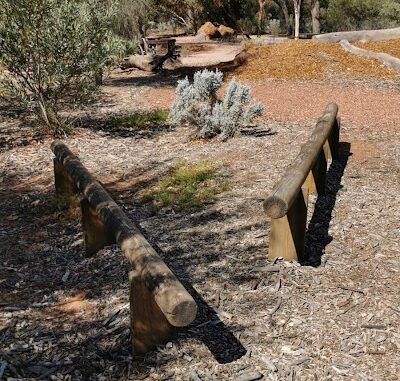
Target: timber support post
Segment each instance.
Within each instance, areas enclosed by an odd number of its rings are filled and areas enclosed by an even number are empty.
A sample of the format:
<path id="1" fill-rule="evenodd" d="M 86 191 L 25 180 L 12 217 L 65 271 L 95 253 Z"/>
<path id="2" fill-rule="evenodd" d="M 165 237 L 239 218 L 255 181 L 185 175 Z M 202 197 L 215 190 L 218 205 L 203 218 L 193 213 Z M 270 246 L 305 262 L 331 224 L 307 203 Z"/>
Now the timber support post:
<path id="1" fill-rule="evenodd" d="M 77 193 L 76 187 L 72 180 L 68 174 L 65 170 L 64 166 L 59 162 L 57 158 L 54 158 L 53 161 L 54 168 L 55 184 L 55 190 L 57 195 L 67 195 L 72 196 Z"/>
<path id="2" fill-rule="evenodd" d="M 132 340 L 133 350 L 135 354 L 142 354 L 151 350 L 161 343 L 170 340 L 174 332 L 174 327 L 168 321 L 160 309 L 151 293 L 146 286 L 141 277 L 136 271 L 129 272 L 129 283 L 130 297 L 129 295 L 131 314 Z"/>
<path id="3" fill-rule="evenodd" d="M 84 240 L 86 255 L 88 257 L 92 256 L 105 247 L 117 243 L 113 234 L 102 221 L 97 214 L 95 209 L 91 207 L 89 202 L 86 198 L 82 198 L 80 202 L 81 211 L 82 225 L 84 233 Z"/>
<path id="4" fill-rule="evenodd" d="M 281 180 L 277 183 L 264 203 L 264 208 L 268 216 L 272 218 L 270 233 L 269 258 L 273 259 L 279 257 L 289 260 L 301 261 L 305 258 L 304 249 L 307 218 L 308 196 L 313 193 L 320 195 L 325 195 L 326 175 L 328 163 L 339 158 L 339 135 L 340 121 L 337 116 L 338 108 L 337 104 L 332 103 L 327 106 L 323 116 L 319 119 L 315 129 L 307 142 L 303 145 L 299 154 L 286 171 Z"/>
<path id="5" fill-rule="evenodd" d="M 51 148 L 55 156 L 54 167 L 57 194 L 80 194 L 81 200 L 82 223 L 84 231 L 86 255 L 93 255 L 105 246 L 116 243 L 120 246 L 121 250 L 132 266 L 134 270 L 129 273 L 129 281 L 131 313 L 131 324 L 133 331 L 133 349 L 135 354 L 142 354 L 149 351 L 171 338 L 175 327 L 186 327 L 196 318 L 198 308 L 196 302 L 132 222 L 120 208 L 102 186 L 89 172 L 65 144 L 60 141 L 53 141 Z"/>

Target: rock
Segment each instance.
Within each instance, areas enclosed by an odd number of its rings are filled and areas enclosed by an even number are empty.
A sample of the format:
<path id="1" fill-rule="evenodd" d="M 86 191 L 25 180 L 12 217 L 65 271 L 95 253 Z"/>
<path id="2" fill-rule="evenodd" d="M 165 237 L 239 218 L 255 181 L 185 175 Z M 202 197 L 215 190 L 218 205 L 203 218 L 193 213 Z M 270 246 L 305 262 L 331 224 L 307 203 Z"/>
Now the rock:
<path id="1" fill-rule="evenodd" d="M 221 37 L 230 37 L 234 35 L 235 34 L 235 30 L 229 27 L 222 25 L 220 25 L 218 29 L 219 33 L 220 33 Z"/>
<path id="2" fill-rule="evenodd" d="M 199 29 L 197 33 L 197 36 L 206 40 L 211 40 L 209 39 L 220 37 L 220 33 L 218 29 L 215 25 L 210 22 L 206 22 L 206 23 L 202 25 Z"/>

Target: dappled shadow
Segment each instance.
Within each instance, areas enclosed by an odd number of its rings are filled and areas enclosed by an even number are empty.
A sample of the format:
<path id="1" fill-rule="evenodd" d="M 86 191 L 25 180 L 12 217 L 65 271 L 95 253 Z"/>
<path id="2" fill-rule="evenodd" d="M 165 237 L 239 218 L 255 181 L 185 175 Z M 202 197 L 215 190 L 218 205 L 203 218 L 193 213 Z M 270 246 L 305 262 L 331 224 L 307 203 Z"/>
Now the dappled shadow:
<path id="1" fill-rule="evenodd" d="M 80 117 L 78 122 L 75 123 L 77 127 L 90 129 L 98 133 L 102 136 L 143 139 L 152 139 L 172 131 L 176 128 L 175 127 L 165 122 L 159 121 L 151 121 L 138 125 L 133 124 L 130 119 L 136 113 L 130 112 L 132 113 L 115 113 L 103 115 L 88 115 Z"/>
<path id="2" fill-rule="evenodd" d="M 193 287 L 184 267 L 179 265 L 174 259 L 174 257 L 163 255 L 160 248 L 153 242 L 152 245 L 163 259 L 168 266 L 176 275 L 179 280 L 194 299 L 198 306 L 198 313 L 194 322 L 188 327 L 179 329 L 178 332 L 179 337 L 184 338 L 192 337 L 204 343 L 218 362 L 222 364 L 229 363 L 237 360 L 246 354 L 246 350 L 237 338 L 233 334 L 229 328 L 223 323 L 215 311 Z"/>
<path id="3" fill-rule="evenodd" d="M 321 263 L 321 258 L 324 252 L 325 247 L 332 241 L 332 237 L 328 233 L 333 210 L 335 206 L 337 195 L 342 188 L 341 182 L 350 154 L 351 143 L 341 142 L 339 145 L 340 159 L 332 161 L 326 176 L 326 188 L 325 195 L 318 196 L 315 206 L 313 215 L 308 227 L 306 235 L 306 258 L 303 264 L 314 266 L 319 266 Z"/>
<path id="4" fill-rule="evenodd" d="M 93 311 L 107 310 L 108 301 L 127 303 L 129 294 L 127 274 L 132 268 L 116 245 L 106 248 L 90 258 L 85 258 L 82 230 L 79 214 L 66 217 L 66 211 L 56 205 L 50 206 L 53 191 L 51 186 L 45 191 L 37 189 L 31 184 L 15 181 L 16 188 L 1 189 L 1 198 L 8 201 L 1 213 L 3 222 L 8 212 L 12 212 L 10 223 L 0 224 L 0 231 L 7 234 L 7 247 L 2 247 L 2 265 L 7 267 L 6 279 L 0 285 L 0 294 L 14 297 L 0 300 L 1 307 L 13 314 L 0 332 L 0 338 L 4 345 L 1 354 L 7 365 L 4 371 L 5 376 L 20 378 L 32 377 L 45 379 L 58 372 L 75 375 L 86 379 L 113 366 L 112 378 L 123 377 L 131 371 L 132 363 L 129 325 L 129 307 L 112 319 L 112 323 L 100 320 L 90 312 L 81 311 L 77 306 L 89 307 L 93 304 L 98 306 Z M 229 363 L 241 357 L 247 352 L 214 310 L 192 286 L 186 269 L 197 261 L 188 261 L 185 265 L 156 247 L 159 237 L 155 234 L 148 238 L 195 299 L 199 307 L 198 317 L 190 327 L 178 331 L 178 339 L 195 339 L 204 342 L 218 363 Z M 154 162 L 151 166 L 141 169 L 142 180 L 131 182 L 137 174 L 107 183 L 107 187 L 120 196 L 130 198 L 134 201 L 129 213 L 136 223 L 148 217 L 148 205 L 142 203 L 135 193 L 150 186 L 158 176 L 148 176 L 159 167 L 165 168 L 165 163 Z M 209 210 L 210 204 L 196 209 L 199 214 L 192 220 L 200 226 L 213 220 L 224 221 L 224 214 Z M 158 356 L 157 351 L 148 355 L 145 360 L 151 363 L 150 359 Z M 68 298 L 84 294 L 83 300 L 72 301 Z M 141 359 L 132 364 L 140 368 Z M 160 223 L 169 215 L 160 215 Z M 21 331 L 18 327 L 21 323 L 25 326 Z M 29 314 L 29 323 L 23 322 Z M 185 219 L 185 212 L 178 217 Z M 29 343 L 27 337 L 34 337 Z M 149 369 L 143 368 L 145 375 Z M 180 226 L 185 227 L 183 220 Z"/>
<path id="5" fill-rule="evenodd" d="M 166 70 L 161 70 L 154 73 L 144 73 L 139 71 L 140 75 L 130 76 L 122 76 L 124 75 L 123 71 L 121 74 L 115 74 L 110 78 L 106 79 L 103 86 L 126 86 L 141 87 L 145 86 L 152 87 L 176 87 L 177 81 L 183 77 L 185 73 Z"/>
<path id="6" fill-rule="evenodd" d="M 234 335 L 230 329 L 222 322 L 213 308 L 207 304 L 205 300 L 200 295 L 189 283 L 182 282 L 185 287 L 195 300 L 199 308 L 197 317 L 192 326 L 181 330 L 180 334 L 184 337 L 193 337 L 204 343 L 210 351 L 218 363 L 223 364 L 230 363 L 239 359 L 246 354 L 247 351 L 238 339 Z"/>

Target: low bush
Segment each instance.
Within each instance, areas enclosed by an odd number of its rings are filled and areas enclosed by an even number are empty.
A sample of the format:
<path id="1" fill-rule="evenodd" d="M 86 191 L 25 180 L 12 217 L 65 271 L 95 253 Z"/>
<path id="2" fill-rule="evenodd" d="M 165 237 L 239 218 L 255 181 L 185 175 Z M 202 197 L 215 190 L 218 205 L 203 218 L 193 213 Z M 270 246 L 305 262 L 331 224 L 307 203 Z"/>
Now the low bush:
<path id="1" fill-rule="evenodd" d="M 157 110 L 153 110 L 145 112 L 136 112 L 130 115 L 116 116 L 112 118 L 108 121 L 108 125 L 112 128 L 137 127 L 141 127 L 147 124 L 151 123 L 155 123 L 164 122 L 168 119 L 169 114 L 168 110 L 158 109 Z"/>
<path id="2" fill-rule="evenodd" d="M 196 128 L 195 136 L 199 138 L 210 138 L 218 136 L 223 140 L 239 134 L 242 128 L 253 126 L 256 118 L 260 116 L 264 109 L 264 104 L 257 103 L 252 100 L 250 88 L 237 82 L 234 77 L 228 85 L 222 100 L 218 99 L 216 93 L 221 86 L 223 81 L 223 74 L 217 70 L 216 72 L 205 70 L 195 73 L 192 85 L 187 77 L 183 80 L 179 81 L 176 90 L 176 98 L 174 103 L 171 108 L 169 120 L 172 124 L 178 124 L 185 123 Z"/>

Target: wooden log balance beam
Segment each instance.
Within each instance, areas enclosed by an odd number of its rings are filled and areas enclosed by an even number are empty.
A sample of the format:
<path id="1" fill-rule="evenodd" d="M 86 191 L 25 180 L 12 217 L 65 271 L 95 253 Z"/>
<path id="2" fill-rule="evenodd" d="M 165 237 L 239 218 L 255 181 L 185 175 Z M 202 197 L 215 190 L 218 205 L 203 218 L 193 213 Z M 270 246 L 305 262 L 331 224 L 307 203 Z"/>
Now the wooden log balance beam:
<path id="1" fill-rule="evenodd" d="M 340 122 L 337 116 L 338 107 L 334 102 L 327 106 L 323 115 L 318 121 L 316 127 L 308 141 L 302 146 L 300 152 L 293 162 L 287 169 L 281 180 L 277 183 L 264 203 L 264 209 L 268 216 L 272 219 L 270 232 L 269 255 L 271 259 L 281 257 L 287 260 L 293 260 L 300 261 L 304 259 L 304 249 L 307 218 L 308 197 L 310 193 L 325 194 L 325 188 L 327 165 L 329 161 L 338 159 L 339 137 Z"/>
<path id="2" fill-rule="evenodd" d="M 169 340 L 173 332 L 173 327 L 183 327 L 188 325 L 195 319 L 197 312 L 197 304 L 172 272 L 140 232 L 110 196 L 103 187 L 89 172 L 65 144 L 60 141 L 55 141 L 50 145 L 55 156 L 54 165 L 56 192 L 60 194 L 69 194 L 80 193 L 82 199 L 81 203 L 82 219 L 84 230 L 86 251 L 87 255 L 92 255 L 105 246 L 117 242 L 134 269 L 129 274 L 131 315 L 131 320 L 133 331 L 133 349 L 135 354 L 145 353 L 153 349 L 159 344 Z"/>

